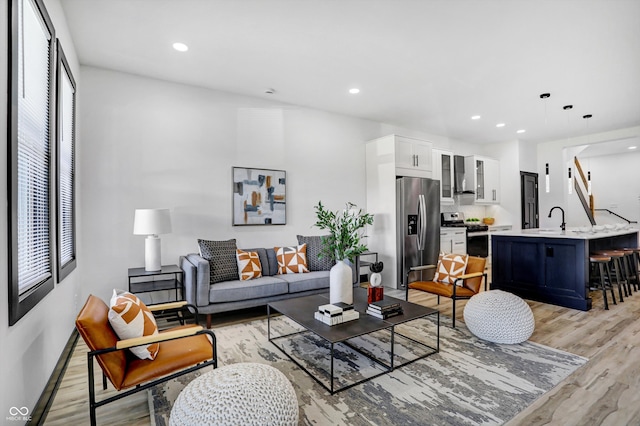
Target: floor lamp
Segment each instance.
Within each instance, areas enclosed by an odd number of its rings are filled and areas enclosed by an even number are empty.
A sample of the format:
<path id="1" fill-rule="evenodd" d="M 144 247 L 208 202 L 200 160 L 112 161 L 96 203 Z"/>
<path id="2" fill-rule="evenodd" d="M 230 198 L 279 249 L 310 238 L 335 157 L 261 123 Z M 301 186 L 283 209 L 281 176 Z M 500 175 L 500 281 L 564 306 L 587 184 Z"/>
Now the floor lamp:
<path id="1" fill-rule="evenodd" d="M 161 270 L 161 240 L 157 235 L 171 233 L 171 222 L 169 209 L 136 209 L 134 221 L 134 235 L 147 235 L 145 242 L 145 271 L 157 271 Z"/>

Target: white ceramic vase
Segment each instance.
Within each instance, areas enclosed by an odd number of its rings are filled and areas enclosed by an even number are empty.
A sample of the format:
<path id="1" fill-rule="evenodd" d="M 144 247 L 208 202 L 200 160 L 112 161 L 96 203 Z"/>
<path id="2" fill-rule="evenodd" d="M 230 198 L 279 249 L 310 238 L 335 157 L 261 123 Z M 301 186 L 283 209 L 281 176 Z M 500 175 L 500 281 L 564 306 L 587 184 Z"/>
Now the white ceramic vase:
<path id="1" fill-rule="evenodd" d="M 342 260 L 340 260 L 330 269 L 330 303 L 337 303 L 341 302 L 349 304 L 353 303 L 352 271 L 349 265 Z"/>
<path id="2" fill-rule="evenodd" d="M 382 278 L 380 273 L 372 273 L 370 277 L 370 284 L 372 287 L 376 287 L 381 286 L 381 284 Z"/>

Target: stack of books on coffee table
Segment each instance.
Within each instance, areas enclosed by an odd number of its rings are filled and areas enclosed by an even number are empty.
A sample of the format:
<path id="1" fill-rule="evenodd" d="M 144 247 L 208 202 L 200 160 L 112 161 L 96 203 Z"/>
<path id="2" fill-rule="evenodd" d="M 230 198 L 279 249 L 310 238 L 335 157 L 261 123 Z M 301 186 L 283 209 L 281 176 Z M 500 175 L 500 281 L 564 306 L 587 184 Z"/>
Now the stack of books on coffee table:
<path id="1" fill-rule="evenodd" d="M 403 312 L 401 305 L 397 302 L 394 302 L 386 300 L 380 300 L 382 301 L 373 302 L 368 305 L 366 313 L 377 318 L 386 319 L 397 315 L 401 315 Z"/>
<path id="2" fill-rule="evenodd" d="M 353 309 L 353 305 L 342 303 L 330 304 L 320 305 L 314 315 L 315 319 L 331 326 L 359 319 L 359 313 Z"/>

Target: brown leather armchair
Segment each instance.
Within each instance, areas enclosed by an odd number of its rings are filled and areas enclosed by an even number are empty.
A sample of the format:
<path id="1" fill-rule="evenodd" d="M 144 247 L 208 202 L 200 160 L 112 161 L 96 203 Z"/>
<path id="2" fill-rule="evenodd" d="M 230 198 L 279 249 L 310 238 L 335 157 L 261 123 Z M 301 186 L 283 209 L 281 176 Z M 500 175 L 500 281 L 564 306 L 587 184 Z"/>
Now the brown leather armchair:
<path id="1" fill-rule="evenodd" d="M 430 280 L 419 280 L 410 282 L 406 289 L 406 296 L 405 300 L 409 301 L 409 289 L 414 289 L 437 295 L 437 303 L 440 304 L 440 296 L 448 297 L 452 299 L 452 328 L 455 328 L 455 312 L 456 300 L 469 299 L 480 291 L 484 279 L 484 290 L 487 291 L 487 275 L 484 271 L 486 262 L 484 258 L 469 256 L 467 265 L 464 274 L 460 276 L 455 280 L 454 284 Z M 410 268 L 408 275 L 417 271 L 421 272 L 431 269 L 435 269 L 437 265 L 424 265 Z M 461 286 L 457 285 L 461 281 Z"/>
<path id="2" fill-rule="evenodd" d="M 108 320 L 109 307 L 100 299 L 91 294 L 76 319 L 76 328 L 90 349 L 88 353 L 89 396 L 90 404 L 90 420 L 92 425 L 96 425 L 96 408 L 190 372 L 212 365 L 217 368 L 216 338 L 213 332 L 196 325 L 182 325 L 163 331 L 156 335 L 123 340 L 119 340 Z M 117 391 L 132 388 L 97 402 L 94 386 L 94 357 L 103 371 L 103 391 L 107 388 L 107 377 Z M 131 354 L 127 349 L 133 347 L 157 342 L 161 345 L 155 360 L 140 359 Z M 196 308 L 186 302 L 175 302 L 166 304 L 148 306 L 150 311 L 155 312 L 179 309 L 197 314 Z"/>

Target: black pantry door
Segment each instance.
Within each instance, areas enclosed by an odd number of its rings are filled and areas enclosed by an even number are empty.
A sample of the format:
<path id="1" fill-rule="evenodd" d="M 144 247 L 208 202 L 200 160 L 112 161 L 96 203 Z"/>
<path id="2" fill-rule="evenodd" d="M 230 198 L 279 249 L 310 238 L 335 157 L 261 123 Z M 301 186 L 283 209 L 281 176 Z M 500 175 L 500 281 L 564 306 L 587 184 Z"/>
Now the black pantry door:
<path id="1" fill-rule="evenodd" d="M 522 172 L 521 170 L 521 223 L 522 229 L 539 228 L 538 203 L 538 173 Z"/>

